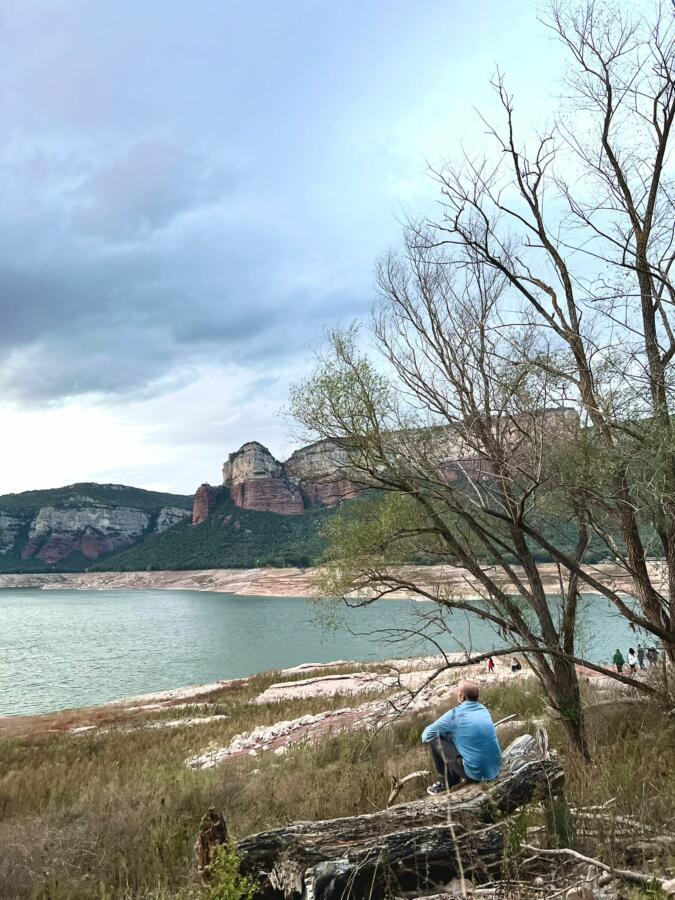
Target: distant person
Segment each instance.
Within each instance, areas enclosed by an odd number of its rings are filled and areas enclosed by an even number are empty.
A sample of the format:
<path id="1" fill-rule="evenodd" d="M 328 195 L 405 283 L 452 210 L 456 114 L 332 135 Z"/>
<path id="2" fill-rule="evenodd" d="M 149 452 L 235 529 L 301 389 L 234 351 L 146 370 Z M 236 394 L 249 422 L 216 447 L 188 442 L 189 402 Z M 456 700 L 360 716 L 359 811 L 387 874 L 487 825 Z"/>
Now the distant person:
<path id="1" fill-rule="evenodd" d="M 463 781 L 475 782 L 497 778 L 501 765 L 501 752 L 494 725 L 489 711 L 479 701 L 479 687 L 475 682 L 464 680 L 459 683 L 457 690 L 458 706 L 450 710 L 424 729 L 420 739 L 429 745 L 433 762 L 440 779 L 426 790 L 431 795 L 441 794 Z"/>
<path id="2" fill-rule="evenodd" d="M 487 670 L 489 674 L 493 674 L 495 670 L 495 665 L 494 661 L 492 657 L 489 657 L 487 663 Z"/>
<path id="3" fill-rule="evenodd" d="M 650 667 L 656 666 L 658 659 L 658 652 L 656 648 L 652 646 L 647 651 L 647 660 Z"/>
<path id="4" fill-rule="evenodd" d="M 616 669 L 617 673 L 621 674 L 623 670 L 623 666 L 625 662 L 624 658 L 619 648 L 617 648 L 613 656 L 612 661 Z"/>
<path id="5" fill-rule="evenodd" d="M 645 650 L 644 645 L 638 644 L 637 649 L 637 657 L 640 671 L 645 669 Z"/>
<path id="6" fill-rule="evenodd" d="M 520 663 L 517 658 L 514 657 L 512 660 L 511 669 L 512 673 L 514 673 L 521 670 L 522 667 Z"/>
<path id="7" fill-rule="evenodd" d="M 637 675 L 637 667 L 638 661 L 635 649 L 631 647 L 628 652 L 627 657 L 627 661 L 630 669 L 631 675 Z"/>

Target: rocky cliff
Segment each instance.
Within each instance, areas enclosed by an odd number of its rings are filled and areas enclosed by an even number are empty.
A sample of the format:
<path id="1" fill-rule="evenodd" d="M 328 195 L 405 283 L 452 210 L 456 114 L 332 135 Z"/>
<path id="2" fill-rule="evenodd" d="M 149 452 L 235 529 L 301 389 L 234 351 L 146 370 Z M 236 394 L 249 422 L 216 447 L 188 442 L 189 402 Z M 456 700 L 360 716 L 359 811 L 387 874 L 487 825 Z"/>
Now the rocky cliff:
<path id="1" fill-rule="evenodd" d="M 151 535 L 163 532 L 186 520 L 190 514 L 190 497 L 158 493 L 117 485 L 78 484 L 64 488 L 0 496 L 0 566 L 3 570 L 48 568 L 64 566 L 81 568 L 86 562 L 99 559 L 138 542 Z"/>
<path id="2" fill-rule="evenodd" d="M 197 525 L 201 524 L 207 520 L 211 511 L 214 507 L 217 495 L 216 489 L 204 482 L 196 491 L 193 504 L 192 517 L 192 524 Z"/>
<path id="3" fill-rule="evenodd" d="M 332 507 L 342 500 L 354 496 L 357 488 L 344 477 L 343 469 L 346 463 L 346 454 L 336 445 L 329 442 L 318 442 L 295 451 L 286 462 L 279 461 L 259 442 L 253 441 L 244 444 L 239 450 L 229 456 L 223 467 L 223 484 L 228 490 L 235 504 L 241 508 L 285 515 L 300 515 L 310 506 Z"/>

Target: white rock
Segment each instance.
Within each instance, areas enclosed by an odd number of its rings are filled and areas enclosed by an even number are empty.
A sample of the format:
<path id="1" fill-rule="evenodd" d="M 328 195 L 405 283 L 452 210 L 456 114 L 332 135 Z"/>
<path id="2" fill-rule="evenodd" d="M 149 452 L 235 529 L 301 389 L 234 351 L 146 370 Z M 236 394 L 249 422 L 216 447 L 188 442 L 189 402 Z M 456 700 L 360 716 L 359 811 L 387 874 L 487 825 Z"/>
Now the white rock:
<path id="1" fill-rule="evenodd" d="M 161 509 L 156 522 L 155 530 L 160 533 L 185 520 L 187 517 L 191 516 L 191 512 L 185 509 L 176 507 L 165 507 Z"/>
<path id="2" fill-rule="evenodd" d="M 121 535 L 126 540 L 140 536 L 147 528 L 149 521 L 149 515 L 138 509 L 123 507 L 108 507 L 104 506 L 67 509 L 46 506 L 41 508 L 30 525 L 29 538 L 54 531 L 78 532 L 90 527 L 105 535 L 118 540 Z"/>

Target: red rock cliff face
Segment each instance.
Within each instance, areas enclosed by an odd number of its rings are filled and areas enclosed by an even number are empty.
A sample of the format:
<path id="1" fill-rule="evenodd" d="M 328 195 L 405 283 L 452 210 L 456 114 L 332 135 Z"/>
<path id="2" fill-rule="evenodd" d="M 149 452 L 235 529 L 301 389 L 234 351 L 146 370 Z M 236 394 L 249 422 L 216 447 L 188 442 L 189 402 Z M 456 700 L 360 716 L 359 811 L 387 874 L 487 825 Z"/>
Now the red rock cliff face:
<path id="1" fill-rule="evenodd" d="M 355 497 L 358 492 L 357 486 L 346 477 L 348 473 L 348 458 L 346 452 L 336 444 L 326 441 L 321 441 L 295 451 L 284 465 L 289 477 L 298 485 L 307 505 L 334 506 L 343 500 Z"/>
<path id="2" fill-rule="evenodd" d="M 264 445 L 257 442 L 250 442 L 243 445 L 236 453 L 232 453 L 223 467 L 223 483 L 229 490 L 234 503 L 240 507 L 253 510 L 273 512 L 284 515 L 297 515 L 302 513 L 306 507 L 314 505 L 332 506 L 344 499 L 355 496 L 356 491 L 354 485 L 341 475 L 341 466 L 344 462 L 342 451 L 332 444 L 321 442 L 295 452 L 286 463 L 278 462 Z"/>
<path id="3" fill-rule="evenodd" d="M 78 552 L 90 560 L 95 560 L 104 554 L 111 553 L 116 547 L 115 542 L 109 537 L 88 529 L 84 534 L 75 534 L 52 532 L 45 536 L 37 535 L 30 539 L 23 549 L 21 556 L 25 559 L 36 556 L 48 565 L 58 563 L 72 554 Z"/>
<path id="4" fill-rule="evenodd" d="M 206 521 L 215 502 L 216 490 L 208 484 L 204 483 L 197 490 L 194 497 L 192 519 L 192 524 L 197 525 Z"/>
<path id="5" fill-rule="evenodd" d="M 299 487 L 307 506 L 319 505 L 327 507 L 331 507 L 344 500 L 353 498 L 357 495 L 358 491 L 355 485 L 346 479 L 339 479 L 323 483 L 316 483 L 304 480 L 299 483 Z"/>
<path id="6" fill-rule="evenodd" d="M 272 512 L 283 515 L 295 515 L 302 514 L 304 510 L 303 497 L 297 485 L 289 478 L 284 465 L 274 458 L 268 449 L 258 442 L 247 442 L 235 453 L 231 454 L 223 467 L 223 483 L 229 490 L 234 503 L 242 508 L 258 511 Z"/>
<path id="7" fill-rule="evenodd" d="M 272 512 L 284 515 L 298 515 L 304 512 L 303 498 L 300 492 L 294 489 L 279 479 L 271 477 L 266 477 L 238 483 L 231 486 L 230 493 L 235 504 L 242 508 L 251 510 Z"/>

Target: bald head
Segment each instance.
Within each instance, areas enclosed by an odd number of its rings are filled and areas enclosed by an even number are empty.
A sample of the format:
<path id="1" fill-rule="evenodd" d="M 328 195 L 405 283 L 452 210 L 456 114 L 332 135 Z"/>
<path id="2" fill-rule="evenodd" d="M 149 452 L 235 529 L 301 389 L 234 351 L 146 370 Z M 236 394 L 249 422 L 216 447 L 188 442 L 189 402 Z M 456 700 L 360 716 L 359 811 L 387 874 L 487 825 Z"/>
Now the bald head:
<path id="1" fill-rule="evenodd" d="M 479 687 L 476 682 L 469 680 L 463 680 L 459 682 L 457 691 L 458 693 L 458 699 L 461 704 L 464 700 L 473 701 L 477 701 L 479 697 Z"/>

